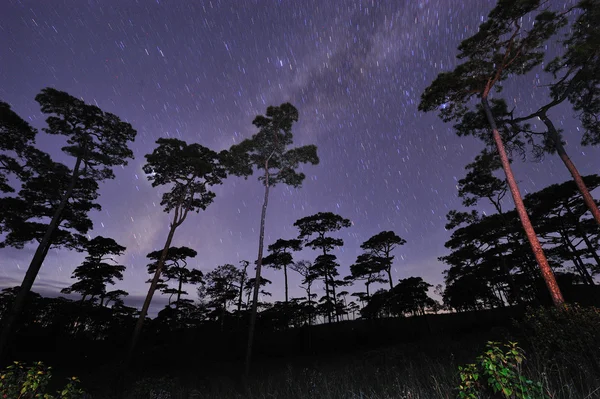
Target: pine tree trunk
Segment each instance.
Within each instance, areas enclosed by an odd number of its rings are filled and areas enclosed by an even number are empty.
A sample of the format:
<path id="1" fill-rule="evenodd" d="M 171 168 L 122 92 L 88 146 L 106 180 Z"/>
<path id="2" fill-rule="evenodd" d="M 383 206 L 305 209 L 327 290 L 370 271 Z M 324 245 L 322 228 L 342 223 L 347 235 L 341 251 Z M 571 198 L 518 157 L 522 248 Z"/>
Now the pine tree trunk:
<path id="1" fill-rule="evenodd" d="M 514 296 L 517 303 L 522 303 L 521 298 L 520 291 L 515 283 L 514 278 L 510 271 L 511 271 L 506 265 L 506 261 L 504 257 L 502 257 L 501 265 L 503 270 L 506 274 L 508 279 L 510 289 Z M 488 197 L 488 198 L 493 205 L 508 231 L 510 231 L 510 226 L 507 221 L 499 202 L 494 201 Z M 507 238 L 514 244 L 512 245 L 518 246 L 518 239 L 514 236 L 512 232 L 507 233 Z"/>
<path id="2" fill-rule="evenodd" d="M 568 249 L 571 255 L 571 260 L 574 264 L 575 268 L 580 275 L 583 281 L 588 285 L 595 285 L 592 277 L 589 273 L 582 259 L 577 253 L 577 249 L 570 240 L 566 232 L 563 230 L 559 232 L 559 233 L 564 244 Z"/>
<path id="3" fill-rule="evenodd" d="M 269 177 L 268 160 L 265 166 L 265 190 L 261 216 L 259 239 L 258 257 L 256 265 L 256 277 L 253 292 L 253 300 L 250 318 L 246 355 L 245 360 L 244 377 L 248 377 L 250 369 L 250 364 L 251 360 L 255 326 L 256 322 L 259 291 L 261 279 L 261 269 L 263 257 L 264 236 L 266 213 L 268 204 L 269 192 Z"/>
<path id="4" fill-rule="evenodd" d="M 390 290 L 394 289 L 393 288 L 393 282 L 391 272 L 391 264 L 386 270 L 387 272 L 390 286 Z"/>
<path id="5" fill-rule="evenodd" d="M 241 309 L 243 293 L 243 285 L 239 292 L 238 301 L 237 309 L 240 316 L 241 318 Z"/>
<path id="6" fill-rule="evenodd" d="M 240 319 L 241 317 L 241 309 L 243 297 L 243 288 L 245 283 L 245 279 L 246 271 L 247 267 L 244 267 L 243 273 L 241 277 L 240 284 L 239 295 L 237 308 L 239 316 Z"/>
<path id="7" fill-rule="evenodd" d="M 227 306 L 227 300 L 225 299 L 222 306 L 222 310 L 220 320 L 220 331 L 223 332 L 224 330 L 224 324 Z"/>
<path id="8" fill-rule="evenodd" d="M 76 161 L 71 179 L 67 188 L 61 199 L 60 203 L 56 209 L 44 235 L 38 246 L 12 305 L 3 319 L 3 323 L 2 330 L 0 334 L 0 363 L 4 362 L 6 355 L 6 349 L 12 335 L 15 324 L 23 309 L 27 295 L 29 294 L 43 263 L 51 245 L 51 240 L 60 223 L 61 218 L 75 187 L 78 180 L 82 161 L 81 157 L 78 157 Z"/>
<path id="9" fill-rule="evenodd" d="M 537 237 L 525 208 L 524 203 L 510 165 L 502 139 L 498 130 L 489 105 L 485 92 L 481 100 L 484 109 L 489 123 L 492 130 L 493 138 L 499 153 L 503 168 L 506 175 L 508 185 L 515 203 L 516 209 L 535 257 L 551 296 L 554 304 L 557 308 L 562 308 L 564 304 L 564 300 L 562 294 L 547 260 L 542 247 Z"/>
<path id="10" fill-rule="evenodd" d="M 566 152 L 562 143 L 559 135 L 551 120 L 546 116 L 545 112 L 539 116 L 548 129 L 551 138 L 554 143 L 556 151 L 573 178 L 577 187 L 583 198 L 584 202 L 592 214 L 598 225 L 600 225 L 600 211 L 589 191 L 583 179 L 578 170 Z"/>
<path id="11" fill-rule="evenodd" d="M 572 211 L 570 207 L 566 204 L 565 206 L 569 214 L 572 215 L 576 229 L 579 234 L 580 238 L 582 238 L 591 256 L 595 261 L 598 267 L 600 267 L 600 257 L 590 241 L 586 233 L 582 227 L 580 221 Z"/>
<path id="12" fill-rule="evenodd" d="M 133 358 L 134 352 L 141 333 L 144 321 L 146 316 L 154 293 L 158 284 L 165 261 L 176 229 L 178 225 L 178 221 L 177 218 L 178 212 L 175 212 L 174 218 L 169 231 L 167 239 L 160 258 L 152 281 L 134 330 L 129 350 L 125 362 L 125 366 L 128 367 Z"/>
<path id="13" fill-rule="evenodd" d="M 327 300 L 327 305 L 331 304 L 330 288 L 329 279 L 329 274 L 327 270 L 325 268 L 324 272 L 325 292 L 325 293 Z M 331 310 L 328 305 L 327 310 L 327 319 L 328 323 L 332 323 L 332 317 Z M 323 248 L 323 255 L 327 255 L 327 252 L 325 248 Z M 324 234 L 321 234 L 321 238 L 324 238 Z"/>
<path id="14" fill-rule="evenodd" d="M 182 289 L 182 285 L 183 281 L 181 275 L 180 277 L 178 287 L 177 299 L 175 311 L 176 310 L 177 313 L 179 309 L 180 300 Z"/>
<path id="15" fill-rule="evenodd" d="M 308 284 L 308 289 L 307 289 L 309 305 L 313 306 L 312 305 L 312 301 L 311 286 L 313 284 L 309 283 Z M 312 310 L 311 308 L 311 313 L 309 316 L 309 326 L 312 326 L 312 320 L 313 316 L 312 314 Z"/>
<path id="16" fill-rule="evenodd" d="M 592 277 L 586 267 L 585 264 L 579 255 L 575 255 L 577 260 L 576 264 L 576 268 L 585 283 L 592 286 L 595 285 L 594 281 Z"/>
<path id="17" fill-rule="evenodd" d="M 285 292 L 285 301 L 286 307 L 288 304 L 288 281 L 287 270 L 287 266 L 285 265 L 283 265 L 284 273 Z"/>
<path id="18" fill-rule="evenodd" d="M 337 301 L 335 285 L 335 280 L 333 276 L 330 276 L 332 291 L 333 309 L 336 322 L 339 322 L 339 316 L 338 312 Z"/>
<path id="19" fill-rule="evenodd" d="M 324 275 L 325 289 L 325 295 L 327 300 L 327 304 L 331 304 L 329 285 L 328 273 L 326 271 Z M 327 319 L 328 323 L 332 323 L 332 318 L 331 311 L 328 306 L 327 311 Z"/>

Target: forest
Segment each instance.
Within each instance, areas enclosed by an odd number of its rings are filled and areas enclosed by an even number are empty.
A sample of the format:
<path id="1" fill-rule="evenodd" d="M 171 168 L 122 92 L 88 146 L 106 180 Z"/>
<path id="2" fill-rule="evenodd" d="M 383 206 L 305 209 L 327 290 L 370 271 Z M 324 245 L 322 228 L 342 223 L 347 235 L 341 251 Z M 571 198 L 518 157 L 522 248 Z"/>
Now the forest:
<path id="1" fill-rule="evenodd" d="M 462 42 L 457 50 L 458 66 L 437 76 L 422 93 L 419 112 L 437 112 L 459 137 L 474 136 L 485 148 L 467 166 L 456 190 L 464 208 L 447 212 L 447 254 L 438 259 L 446 266 L 443 285 L 435 286 L 418 275 L 401 279 L 393 273 L 398 248 L 411 243 L 396 232 L 384 230 L 364 240 L 360 254 L 343 275 L 336 255 L 345 244 L 339 233 L 354 229 L 351 219 L 327 210 L 298 219 L 289 229 L 297 234 L 265 242 L 268 207 L 273 191 L 283 186 L 301 189 L 308 170 L 320 167 L 317 145 L 294 146 L 294 125 L 304 115 L 291 103 L 269 106 L 251 122 L 257 133 L 222 151 L 171 137 L 158 138 L 151 153 L 134 155 L 135 125 L 54 87 L 43 88 L 35 98 L 47 121 L 39 133 L 3 99 L 0 108 L 0 249 L 36 247 L 19 285 L 0 291 L 0 393 L 6 398 L 392 398 L 600 398 L 600 293 L 596 277 L 600 272 L 600 201 L 593 196 L 600 188 L 600 174 L 582 175 L 567 153 L 570 143 L 600 146 L 600 1 L 581 0 L 571 7 L 554 10 L 541 0 L 500 0 L 476 33 Z M 145 177 L 162 196 L 161 208 L 170 218 L 163 247 L 147 254 L 147 294 L 141 309 L 127 305 L 128 292 L 119 287 L 128 266 L 118 260 L 128 249 L 113 239 L 96 234 L 90 215 L 102 210 L 101 183 L 115 178 L 114 169 L 127 165 L 135 157 L 143 157 Z M 219 200 L 214 187 L 228 184 L 228 177 L 255 178 L 265 191 L 260 209 L 255 209 L 258 231 L 257 257 L 203 271 L 188 266 L 204 249 L 178 245 L 178 229 Z M 43 297 L 32 289 L 49 251 L 56 249 L 76 251 L 85 256 L 58 297 Z M 535 162 L 551 157 L 565 165 L 572 178 L 522 195 L 512 161 Z M 532 72 L 547 76 L 545 104 L 532 113 L 502 94 L 502 86 Z M 72 164 L 57 163 L 35 140 L 41 134 L 55 137 Z M 577 132 L 562 130 L 555 109 L 568 105 L 581 125 Z M 303 297 L 289 295 L 290 275 L 301 277 Z M 152 302 L 159 295 L 169 302 L 155 317 L 147 317 Z M 282 283 L 286 292 L 282 301 L 271 301 L 270 286 Z M 561 45 L 560 55 L 549 61 L 545 50 L 550 43 Z M 265 267 L 276 270 L 280 279 L 276 284 L 263 276 Z M 295 255 L 306 248 L 315 256 L 310 261 Z"/>

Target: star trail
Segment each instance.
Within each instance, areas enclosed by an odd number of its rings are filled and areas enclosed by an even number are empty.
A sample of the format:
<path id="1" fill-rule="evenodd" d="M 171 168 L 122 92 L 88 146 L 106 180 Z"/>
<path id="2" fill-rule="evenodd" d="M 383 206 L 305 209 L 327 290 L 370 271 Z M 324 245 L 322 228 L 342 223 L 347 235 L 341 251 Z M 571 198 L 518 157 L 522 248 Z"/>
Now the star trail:
<path id="1" fill-rule="evenodd" d="M 0 98 L 36 128 L 42 129 L 45 119 L 33 97 L 49 85 L 118 115 L 139 131 L 133 147 L 135 158 L 127 167 L 115 169 L 116 179 L 103 184 L 99 201 L 104 210 L 93 214 L 94 228 L 89 234 L 110 237 L 128 248 L 121 261 L 127 268 L 125 279 L 114 286 L 131 292 L 126 302 L 137 305 L 147 290 L 146 254 L 164 246 L 169 218 L 159 206 L 162 190 L 152 188 L 143 171 L 144 155 L 152 151 L 158 137 L 174 137 L 222 151 L 256 132 L 251 120 L 268 107 L 289 101 L 299 109 L 300 118 L 293 131 L 296 145 L 317 144 L 321 164 L 303 167 L 307 177 L 301 189 L 278 186 L 272 191 L 267 217 L 265 244 L 297 237 L 296 219 L 322 211 L 331 211 L 351 220 L 354 225 L 337 234 L 346 244 L 335 251 L 344 277 L 361 250 L 360 244 L 381 230 L 393 230 L 408 242 L 395 251 L 394 278 L 421 276 L 431 284 L 441 283 L 444 266 L 436 258 L 447 253 L 444 244 L 451 234 L 444 227 L 448 210 L 462 209 L 455 184 L 465 175 L 464 168 L 484 146 L 474 138 L 457 137 L 450 124 L 443 124 L 436 115 L 417 112 L 420 95 L 438 73 L 455 68 L 458 43 L 474 33 L 496 1 L 433 0 L 329 1 L 313 0 L 195 1 L 105 0 L 25 1 L 5 0 L 0 6 Z M 217 197 L 206 211 L 193 215 L 177 232 L 173 245 L 191 247 L 199 253 L 189 264 L 206 272 L 222 264 L 256 259 L 263 189 L 254 175 L 247 180 L 231 177 L 215 190 Z M 564 131 L 568 151 L 583 175 L 599 172 L 600 149 L 580 146 L 579 123 L 567 104 L 553 110 L 553 116 Z M 64 250 L 50 251 L 33 290 L 50 296 L 71 283 L 71 273 L 85 255 Z M 555 155 L 548 155 L 541 163 L 515 161 L 515 173 L 524 194 L 570 178 L 567 171 Z M 510 104 L 525 112 L 535 109 L 546 100 L 548 76 L 538 70 L 507 85 L 503 94 Z M 18 285 L 36 248 L 29 245 L 25 250 L 3 249 L 0 261 L 0 287 Z M 40 133 L 36 143 L 60 162 L 73 162 L 61 153 L 62 140 Z M 268 269 L 263 274 L 275 283 L 269 289 L 277 300 L 284 296 L 281 273 Z M 290 295 L 301 296 L 300 276 L 290 272 Z M 305 249 L 294 258 L 313 260 L 317 253 Z M 167 299 L 155 296 L 153 309 L 159 309 Z M 559 46 L 549 47 L 549 55 L 556 54 Z"/>

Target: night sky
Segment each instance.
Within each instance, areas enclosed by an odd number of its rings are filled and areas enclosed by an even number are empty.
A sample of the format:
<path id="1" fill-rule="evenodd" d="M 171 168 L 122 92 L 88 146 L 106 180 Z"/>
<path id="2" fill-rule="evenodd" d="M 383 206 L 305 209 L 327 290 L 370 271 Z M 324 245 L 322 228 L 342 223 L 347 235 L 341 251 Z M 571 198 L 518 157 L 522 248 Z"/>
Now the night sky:
<path id="1" fill-rule="evenodd" d="M 126 303 L 137 306 L 147 291 L 146 253 L 163 247 L 170 217 L 159 206 L 162 191 L 151 187 L 143 172 L 144 155 L 152 151 L 158 137 L 175 137 L 220 151 L 257 132 L 251 121 L 269 106 L 291 101 L 301 114 L 294 128 L 295 145 L 317 144 L 321 164 L 304 168 L 307 177 L 301 190 L 278 186 L 272 192 L 266 223 L 266 244 L 297 237 L 294 220 L 321 211 L 332 211 L 352 220 L 353 226 L 339 233 L 346 245 L 335 252 L 341 265 L 340 276 L 347 275 L 363 241 L 383 230 L 393 230 L 409 242 L 395 252 L 394 279 L 418 276 L 433 284 L 441 283 L 444 265 L 437 261 L 451 233 L 444 230 L 446 212 L 461 208 L 455 184 L 465 175 L 464 168 L 483 147 L 473 138 L 460 138 L 433 113 L 425 114 L 416 111 L 420 96 L 437 74 L 455 67 L 458 42 L 473 34 L 496 2 L 485 0 L 295 1 L 107 0 L 22 1 L 2 0 L 0 7 L 0 97 L 36 128 L 43 128 L 45 119 L 33 97 L 48 85 L 93 103 L 131 123 L 139 133 L 132 147 L 136 158 L 126 167 L 116 169 L 116 179 L 102 184 L 99 202 L 104 210 L 93 214 L 94 229 L 89 234 L 112 237 L 128 249 L 119 262 L 127 266 L 125 279 L 116 286 L 131 292 Z M 246 180 L 231 177 L 216 189 L 216 201 L 204 212 L 191 215 L 176 233 L 173 245 L 193 247 L 199 255 L 189 264 L 206 272 L 222 264 L 256 259 L 263 188 L 254 176 Z M 33 290 L 49 296 L 73 282 L 69 277 L 84 255 L 55 249 L 49 253 Z M 578 123 L 568 105 L 550 115 L 565 132 L 567 149 L 582 174 L 599 173 L 600 149 L 579 147 Z M 514 169 L 524 194 L 570 178 L 558 157 L 550 155 L 541 164 L 515 162 Z M 545 101 L 549 74 L 530 74 L 506 86 L 504 97 L 522 113 L 531 111 Z M 18 286 L 33 254 L 34 246 L 21 251 L 4 249 L 0 258 L 0 286 Z M 62 139 L 40 134 L 37 143 L 57 159 L 72 166 L 75 160 L 61 154 Z M 270 289 L 278 301 L 283 298 L 283 274 L 269 269 L 263 274 L 274 282 Z M 291 296 L 301 296 L 300 278 L 291 272 Z M 317 254 L 307 249 L 294 258 L 313 260 Z M 162 307 L 167 299 L 155 296 L 153 312 Z M 556 54 L 559 46 L 549 46 L 550 54 Z M 194 288 L 189 298 L 197 299 Z"/>

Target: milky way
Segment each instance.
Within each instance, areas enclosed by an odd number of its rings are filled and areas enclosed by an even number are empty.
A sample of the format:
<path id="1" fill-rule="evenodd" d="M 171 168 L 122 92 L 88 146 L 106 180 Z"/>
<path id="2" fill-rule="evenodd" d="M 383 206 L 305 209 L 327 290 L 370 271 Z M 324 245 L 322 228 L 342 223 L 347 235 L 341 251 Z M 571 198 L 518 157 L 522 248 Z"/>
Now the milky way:
<path id="1" fill-rule="evenodd" d="M 296 219 L 321 211 L 332 211 L 352 220 L 353 226 L 338 234 L 346 243 L 337 251 L 343 277 L 360 251 L 360 243 L 382 230 L 393 230 L 409 242 L 395 252 L 394 279 L 420 275 L 431 284 L 441 283 L 444 266 L 436 259 L 447 252 L 443 245 L 451 233 L 444 230 L 446 212 L 461 208 L 455 184 L 464 176 L 464 167 L 483 147 L 473 138 L 460 138 L 434 115 L 417 112 L 420 94 L 438 73 L 454 68 L 459 41 L 473 34 L 496 2 L 486 0 L 296 1 L 105 0 L 29 1 L 3 0 L 0 6 L 0 98 L 38 129 L 45 124 L 34 97 L 43 87 L 54 86 L 129 121 L 139 133 L 133 147 L 136 157 L 127 167 L 116 169 L 116 179 L 103 184 L 99 201 L 104 210 L 93 214 L 94 228 L 89 234 L 111 237 L 128 249 L 120 261 L 128 267 L 124 281 L 117 285 L 131 293 L 129 304 L 137 304 L 147 290 L 146 253 L 163 247 L 169 220 L 159 206 L 161 191 L 150 186 L 143 173 L 144 154 L 151 152 L 158 137 L 175 137 L 220 151 L 256 132 L 251 120 L 270 106 L 289 101 L 299 109 L 300 119 L 293 129 L 297 145 L 316 143 L 322 163 L 304 168 L 307 177 L 301 189 L 274 188 L 269 206 L 266 227 L 266 245 L 280 238 L 295 238 L 298 232 L 292 225 Z M 262 188 L 255 176 L 246 181 L 232 177 L 216 189 L 217 199 L 206 211 L 191 216 L 177 232 L 173 245 L 193 247 L 199 254 L 190 264 L 206 272 L 218 265 L 256 259 Z M 50 252 L 33 290 L 51 295 L 72 282 L 69 277 L 84 255 L 62 250 Z M 579 147 L 580 133 L 572 111 L 567 105 L 551 115 L 565 131 L 569 153 L 583 174 L 599 173 L 600 149 Z M 515 162 L 515 171 L 524 193 L 570 178 L 557 157 L 549 155 L 541 164 Z M 525 113 L 545 101 L 546 89 L 542 87 L 551 77 L 538 71 L 508 85 L 504 97 Z M 32 246 L 22 251 L 4 249 L 0 258 L 0 286 L 18 285 L 32 256 Z M 40 134 L 37 144 L 70 166 L 74 161 L 61 153 L 62 140 Z M 275 300 L 283 297 L 282 275 L 267 269 Z M 291 296 L 301 296 L 298 276 L 291 275 Z M 305 249 L 295 258 L 313 260 L 316 254 Z M 550 53 L 557 53 L 558 46 L 550 45 Z M 154 309 L 165 303 L 157 298 Z"/>

